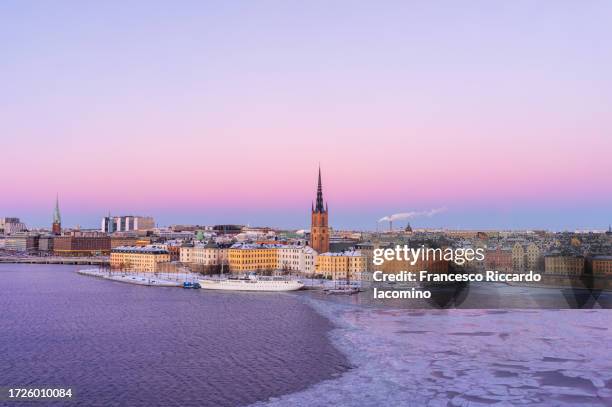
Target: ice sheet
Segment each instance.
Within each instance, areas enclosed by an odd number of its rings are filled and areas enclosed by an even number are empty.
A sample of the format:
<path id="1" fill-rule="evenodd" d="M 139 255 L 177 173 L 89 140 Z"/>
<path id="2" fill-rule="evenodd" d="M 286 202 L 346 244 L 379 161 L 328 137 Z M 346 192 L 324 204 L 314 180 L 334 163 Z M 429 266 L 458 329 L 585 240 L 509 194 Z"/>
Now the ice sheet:
<path id="1" fill-rule="evenodd" d="M 379 406 L 383 405 L 424 406 L 536 405 L 545 406 L 612 406 L 612 310 L 386 310 L 348 306 L 308 298 L 315 309 L 334 321 L 338 327 L 331 333 L 334 344 L 347 354 L 354 368 L 337 379 L 325 381 L 306 390 L 262 403 L 271 406 L 295 405 L 300 406 Z"/>

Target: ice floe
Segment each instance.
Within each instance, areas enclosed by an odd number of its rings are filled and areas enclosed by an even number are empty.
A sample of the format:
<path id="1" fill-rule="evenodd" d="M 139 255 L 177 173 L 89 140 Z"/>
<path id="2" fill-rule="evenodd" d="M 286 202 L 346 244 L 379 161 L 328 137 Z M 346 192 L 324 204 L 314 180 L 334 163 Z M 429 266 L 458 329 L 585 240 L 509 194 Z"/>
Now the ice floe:
<path id="1" fill-rule="evenodd" d="M 347 355 L 354 368 L 337 379 L 324 381 L 302 392 L 291 394 L 260 404 L 271 406 L 331 406 L 482 406 L 486 405 L 593 406 L 612 406 L 612 310 L 389 310 L 351 306 L 308 298 L 311 305 L 334 322 L 338 327 L 330 333 L 333 343 Z"/>

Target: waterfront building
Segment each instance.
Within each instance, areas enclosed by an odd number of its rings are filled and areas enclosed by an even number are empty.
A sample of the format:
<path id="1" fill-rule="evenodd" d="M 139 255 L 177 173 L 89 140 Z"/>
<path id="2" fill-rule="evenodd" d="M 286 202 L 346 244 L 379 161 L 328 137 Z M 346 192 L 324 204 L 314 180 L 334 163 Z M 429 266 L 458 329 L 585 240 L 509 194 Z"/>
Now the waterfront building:
<path id="1" fill-rule="evenodd" d="M 485 256 L 485 268 L 488 270 L 492 270 L 503 271 L 507 272 L 512 270 L 513 266 L 512 249 L 499 245 L 494 249 L 486 251 Z"/>
<path id="2" fill-rule="evenodd" d="M 317 253 L 311 247 L 300 245 L 280 245 L 277 249 L 277 269 L 287 271 L 296 272 L 313 275 L 315 271 Z"/>
<path id="3" fill-rule="evenodd" d="M 110 256 L 110 264 L 111 268 L 116 269 L 127 270 L 139 272 L 150 272 L 154 273 L 160 271 L 160 264 L 170 262 L 170 253 L 163 248 L 151 245 L 142 247 L 138 246 L 123 246 L 112 249 Z"/>
<path id="4" fill-rule="evenodd" d="M 343 252 L 328 252 L 319 254 L 317 258 L 316 267 L 316 274 L 322 275 L 327 278 L 338 279 L 342 279 L 361 280 L 366 270 L 366 259 L 359 250 L 350 250 Z"/>
<path id="5" fill-rule="evenodd" d="M 542 270 L 542 258 L 540 249 L 537 244 L 531 243 L 525 246 L 522 242 L 516 242 L 512 249 L 512 267 L 514 271 L 528 271 L 532 270 L 535 271 Z"/>
<path id="6" fill-rule="evenodd" d="M 544 256 L 544 263 L 545 273 L 552 274 L 573 275 L 578 276 L 583 274 L 585 267 L 585 259 L 582 255 L 572 254 L 566 254 L 555 252 L 556 253 L 551 253 Z"/>
<path id="7" fill-rule="evenodd" d="M 228 258 L 230 271 L 236 273 L 241 273 L 253 271 L 274 270 L 277 268 L 278 260 L 278 255 L 277 251 L 278 245 L 245 243 L 238 243 L 231 246 L 228 251 Z"/>
<path id="8" fill-rule="evenodd" d="M 522 244 L 518 242 L 512 247 L 512 269 L 515 271 L 524 271 L 525 267 L 525 250 Z"/>
<path id="9" fill-rule="evenodd" d="M 328 207 L 326 203 L 324 207 L 322 188 L 321 171 L 319 166 L 316 206 L 313 202 L 311 210 L 311 222 L 310 245 L 317 253 L 322 253 L 329 252 L 330 248 L 329 238 L 328 215 Z"/>
<path id="10" fill-rule="evenodd" d="M 10 234 L 25 232 L 27 229 L 25 223 L 21 222 L 19 218 L 13 217 L 5 217 L 0 219 L 0 230 L 6 235 L 12 235 Z"/>
<path id="11" fill-rule="evenodd" d="M 228 246 L 218 244 L 213 241 L 210 241 L 205 244 L 183 244 L 180 248 L 180 262 L 187 264 L 197 264 L 207 266 L 215 266 L 228 263 Z"/>
<path id="12" fill-rule="evenodd" d="M 612 275 L 612 256 L 595 256 L 592 260 L 592 270 L 594 275 Z"/>
<path id="13" fill-rule="evenodd" d="M 40 237 L 39 235 L 38 246 L 38 251 L 44 253 L 49 252 L 53 252 L 53 248 L 54 236 L 52 235 L 41 235 Z"/>
<path id="14" fill-rule="evenodd" d="M 101 224 L 101 231 L 105 233 L 141 231 L 151 230 L 155 228 L 155 223 L 153 217 L 134 216 L 130 215 L 126 216 L 112 216 L 103 217 Z"/>
<path id="15" fill-rule="evenodd" d="M 111 242 L 110 237 L 106 236 L 84 235 L 78 235 L 81 233 L 75 233 L 75 235 L 57 236 L 54 238 L 53 245 L 54 254 L 64 256 L 83 256 L 106 255 L 110 253 L 111 247 Z"/>
<path id="16" fill-rule="evenodd" d="M 303 257 L 301 260 L 303 265 L 300 268 L 300 272 L 301 272 L 307 275 L 314 275 L 316 271 L 316 262 L 318 254 L 314 249 L 309 246 L 305 246 L 303 250 Z"/>
<path id="17" fill-rule="evenodd" d="M 59 208 L 59 200 L 58 196 L 56 196 L 56 200 L 53 217 L 53 221 L 51 231 L 52 234 L 57 236 L 61 235 L 61 216 Z"/>
<path id="18" fill-rule="evenodd" d="M 5 250 L 10 251 L 26 253 L 33 253 L 38 251 L 39 239 L 39 235 L 30 234 L 22 232 L 18 232 L 6 237 L 5 240 Z"/>
<path id="19" fill-rule="evenodd" d="M 531 243 L 527 246 L 526 253 L 526 270 L 541 271 L 543 268 L 543 258 L 540 249 L 536 243 Z"/>

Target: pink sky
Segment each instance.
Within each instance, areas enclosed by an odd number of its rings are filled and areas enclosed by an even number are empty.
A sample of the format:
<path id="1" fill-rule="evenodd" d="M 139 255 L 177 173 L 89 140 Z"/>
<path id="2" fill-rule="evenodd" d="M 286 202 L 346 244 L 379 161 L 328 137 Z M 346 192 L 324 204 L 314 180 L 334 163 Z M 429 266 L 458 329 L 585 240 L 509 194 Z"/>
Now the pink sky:
<path id="1" fill-rule="evenodd" d="M 372 220 L 391 213 L 445 206 L 450 209 L 440 223 L 462 226 L 466 211 L 475 225 L 482 207 L 499 211 L 499 225 L 510 210 L 538 224 L 546 207 L 555 212 L 542 223 L 551 227 L 606 226 L 612 216 L 612 159 L 612 98 L 610 29 L 611 7 L 603 1 L 577 5 L 555 2 L 460 6 L 394 4 L 377 10 L 350 2 L 331 5 L 316 2 L 309 5 L 266 4 L 261 7 L 189 4 L 170 9 L 162 5 L 121 6 L 120 18 L 116 18 L 119 4 L 94 7 L 10 4 L 0 18 L 0 35 L 11 38 L 1 65 L 0 128 L 3 182 L 0 216 L 20 216 L 35 224 L 46 224 L 55 194 L 59 193 L 67 222 L 94 225 L 105 212 L 153 214 L 165 223 L 188 221 L 275 223 L 274 213 L 286 213 L 278 225 L 301 226 L 308 221 L 307 211 L 314 194 L 317 164 L 323 165 L 325 195 L 334 210 L 352 214 L 341 225 L 371 227 Z"/>

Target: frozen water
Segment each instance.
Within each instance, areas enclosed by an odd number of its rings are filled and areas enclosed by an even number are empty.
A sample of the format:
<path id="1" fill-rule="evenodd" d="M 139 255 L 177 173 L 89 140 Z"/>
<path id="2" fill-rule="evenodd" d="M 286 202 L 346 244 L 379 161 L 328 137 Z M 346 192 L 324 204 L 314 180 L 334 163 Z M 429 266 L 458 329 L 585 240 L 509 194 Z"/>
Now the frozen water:
<path id="1" fill-rule="evenodd" d="M 302 392 L 287 395 L 261 404 L 273 406 L 327 406 L 331 405 L 352 406 L 441 406 L 528 405 L 551 406 L 612 406 L 612 326 L 612 311 L 603 309 L 593 310 L 421 310 L 389 310 L 350 306 L 308 298 L 313 307 L 336 323 L 337 327 L 331 334 L 334 344 L 347 354 L 354 368 L 337 379 L 322 382 Z"/>

